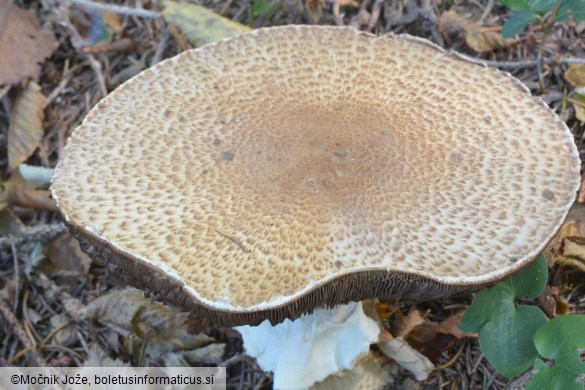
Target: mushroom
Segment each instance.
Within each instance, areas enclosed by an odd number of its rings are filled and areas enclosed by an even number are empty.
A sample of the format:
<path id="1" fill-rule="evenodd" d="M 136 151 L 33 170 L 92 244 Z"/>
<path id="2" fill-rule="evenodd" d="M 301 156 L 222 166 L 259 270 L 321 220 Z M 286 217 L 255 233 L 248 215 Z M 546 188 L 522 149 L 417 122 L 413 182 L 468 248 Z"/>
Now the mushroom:
<path id="1" fill-rule="evenodd" d="M 260 29 L 183 53 L 135 76 L 99 103 L 70 137 L 53 178 L 52 191 L 63 216 L 85 252 L 117 276 L 161 301 L 172 303 L 215 325 L 256 325 L 266 320 L 275 325 L 321 308 L 334 310 L 331 317 L 360 310 L 339 306 L 373 297 L 407 300 L 434 299 L 478 289 L 508 277 L 531 263 L 559 228 L 575 198 L 580 180 L 580 162 L 572 134 L 557 115 L 515 78 L 462 55 L 448 52 L 425 40 L 405 35 L 376 36 L 345 27 L 288 26 Z M 363 319 L 353 320 L 365 340 L 372 341 L 372 325 Z"/>

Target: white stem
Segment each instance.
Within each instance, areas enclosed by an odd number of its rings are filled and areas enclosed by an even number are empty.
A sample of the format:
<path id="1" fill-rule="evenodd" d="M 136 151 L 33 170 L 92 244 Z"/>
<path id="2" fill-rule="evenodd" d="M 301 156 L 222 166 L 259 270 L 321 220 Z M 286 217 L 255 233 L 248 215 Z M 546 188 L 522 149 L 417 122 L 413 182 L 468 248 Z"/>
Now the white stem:
<path id="1" fill-rule="evenodd" d="M 325 378 L 346 369 L 351 369 L 359 358 L 368 352 L 370 344 L 377 342 L 380 332 L 380 328 L 377 322 L 365 315 L 360 301 L 344 305 L 339 305 L 331 309 L 316 309 L 312 315 L 305 315 L 294 321 L 287 320 L 273 327 L 267 320 L 255 327 L 243 326 L 236 328 L 242 335 L 246 352 L 257 359 L 258 363 L 263 370 L 274 372 L 274 389 L 304 389 Z"/>

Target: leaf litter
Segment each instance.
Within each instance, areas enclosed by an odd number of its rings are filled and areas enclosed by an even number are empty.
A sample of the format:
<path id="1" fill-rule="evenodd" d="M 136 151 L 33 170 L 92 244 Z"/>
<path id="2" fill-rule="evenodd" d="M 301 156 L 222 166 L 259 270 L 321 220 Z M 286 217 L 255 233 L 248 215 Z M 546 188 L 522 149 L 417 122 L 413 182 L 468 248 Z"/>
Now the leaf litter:
<path id="1" fill-rule="evenodd" d="M 41 70 L 40 64 L 56 50 L 56 40 L 51 32 L 42 30 L 38 18 L 32 13 L 17 6 L 10 1 L 1 1 L 0 6 L 0 54 L 0 85 L 18 84 L 21 80 L 28 78 L 38 81 Z"/>
<path id="2" fill-rule="evenodd" d="M 50 364 L 110 366 L 136 364 L 219 364 L 228 366 L 230 388 L 269 388 L 271 378 L 243 354 L 240 336 L 232 329 L 213 329 L 142 296 L 140 292 L 119 286 L 120 282 L 108 277 L 103 268 L 88 261 L 69 235 L 48 243 L 65 231 L 56 213 L 6 202 L 3 196 L 0 211 L 6 221 L 0 243 L 0 299 L 10 304 L 0 310 L 0 345 L 0 362 L 24 365 Z M 71 16 L 77 11 L 68 4 L 39 3 L 26 12 L 40 20 L 39 31 L 51 31 L 59 47 L 54 55 L 33 60 L 20 57 L 30 71 L 0 90 L 0 165 L 4 189 L 21 185 L 30 190 L 47 189 L 38 181 L 33 184 L 19 177 L 21 170 L 51 168 L 58 160 L 68 135 L 103 94 L 143 69 L 205 41 L 207 32 L 191 32 L 180 24 L 169 11 L 176 4 L 169 1 L 157 8 L 147 1 L 142 6 L 162 13 L 162 18 L 148 19 L 122 13 L 87 18 L 83 13 L 96 11 L 83 8 L 81 16 Z M 508 70 L 538 93 L 534 67 L 519 65 L 523 60 L 534 60 L 542 32 L 534 25 L 513 41 L 502 40 L 499 28 L 507 19 L 506 10 L 490 1 L 458 2 L 452 7 L 446 1 L 414 0 L 360 1 L 280 1 L 267 18 L 251 10 L 253 2 L 203 0 L 204 9 L 195 11 L 199 27 L 207 16 L 214 18 L 220 27 L 228 20 L 240 26 L 260 27 L 272 24 L 308 23 L 354 25 L 378 35 L 391 31 L 429 38 L 448 49 L 453 48 L 484 60 L 510 63 Z M 392 375 L 393 386 L 409 385 L 439 388 L 505 388 L 510 382 L 497 374 L 480 353 L 474 334 L 460 334 L 456 325 L 470 302 L 469 296 L 444 301 L 413 304 L 377 303 L 377 315 L 389 335 L 415 356 L 417 375 L 429 374 L 423 385 L 413 381 L 414 375 L 389 360 L 376 345 L 372 349 L 376 365 Z M 585 47 L 582 37 L 585 25 L 569 22 L 555 26 L 555 32 L 544 47 L 544 54 L 549 60 L 543 70 L 547 89 L 557 97 L 547 100 L 563 118 L 576 136 L 579 149 L 583 154 L 583 126 L 579 119 L 578 86 L 573 82 L 575 69 L 556 61 L 565 57 L 583 58 Z M 579 237 L 585 237 L 585 229 L 571 215 L 561 231 L 566 234 L 549 245 L 548 254 L 553 272 L 548 285 L 537 301 L 549 316 L 563 317 L 565 313 L 585 312 L 583 275 L 578 266 L 560 261 L 562 257 L 581 263 Z M 29 164 L 14 163 L 8 168 L 8 132 L 17 96 L 27 87 L 28 77 L 36 82 L 47 103 L 41 107 L 40 141 L 30 142 L 20 158 Z M 74 45 L 75 34 L 64 26 L 71 23 L 83 41 Z M 136 7 L 118 2 L 125 10 L 134 11 Z M 113 304 L 122 297 L 128 301 L 126 306 Z M 31 337 L 37 347 L 29 350 L 22 346 L 31 345 Z M 11 329 L 4 326 L 5 318 L 10 318 Z M 51 172 L 43 173 L 45 184 Z M 266 0 L 267 7 L 278 2 Z"/>

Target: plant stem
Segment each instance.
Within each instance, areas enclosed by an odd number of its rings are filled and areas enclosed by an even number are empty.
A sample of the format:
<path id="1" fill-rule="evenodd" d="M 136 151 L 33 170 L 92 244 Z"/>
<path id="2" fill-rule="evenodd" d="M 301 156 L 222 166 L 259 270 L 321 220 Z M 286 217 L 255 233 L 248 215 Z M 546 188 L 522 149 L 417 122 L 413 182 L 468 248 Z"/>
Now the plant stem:
<path id="1" fill-rule="evenodd" d="M 545 92 L 545 88 L 543 74 L 542 70 L 543 60 L 543 55 L 545 43 L 548 37 L 551 33 L 555 23 L 557 19 L 557 13 L 559 8 L 561 4 L 561 1 L 557 1 L 551 12 L 550 16 L 548 17 L 547 21 L 543 26 L 543 36 L 540 41 L 536 59 L 537 63 L 537 72 L 540 90 L 541 94 Z"/>

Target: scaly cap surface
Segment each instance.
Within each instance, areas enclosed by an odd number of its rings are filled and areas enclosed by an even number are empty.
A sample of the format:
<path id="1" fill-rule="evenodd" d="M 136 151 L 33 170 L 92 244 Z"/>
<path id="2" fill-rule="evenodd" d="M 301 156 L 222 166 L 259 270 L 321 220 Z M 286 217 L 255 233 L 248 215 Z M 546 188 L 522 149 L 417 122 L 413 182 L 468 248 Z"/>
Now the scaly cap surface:
<path id="1" fill-rule="evenodd" d="M 424 39 L 398 35 L 372 36 L 350 28 L 288 26 L 259 30 L 188 51 L 139 74 L 100 102 L 71 136 L 53 179 L 52 192 L 65 218 L 86 251 L 120 277 L 162 299 L 226 325 L 258 323 L 267 318 L 275 322 L 296 317 L 316 307 L 381 296 L 403 299 L 435 298 L 494 282 L 527 266 L 552 237 L 564 219 L 578 189 L 580 161 L 572 136 L 563 121 L 513 77 L 460 55 L 448 53 Z"/>

